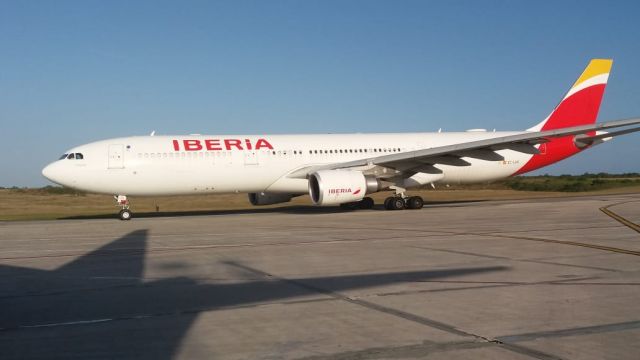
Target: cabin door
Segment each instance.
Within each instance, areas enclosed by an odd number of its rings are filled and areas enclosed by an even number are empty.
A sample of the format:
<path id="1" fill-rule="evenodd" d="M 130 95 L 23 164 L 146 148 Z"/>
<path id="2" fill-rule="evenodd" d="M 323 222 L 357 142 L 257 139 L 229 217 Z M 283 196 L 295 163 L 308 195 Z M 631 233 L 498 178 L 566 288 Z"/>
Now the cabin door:
<path id="1" fill-rule="evenodd" d="M 123 152 L 124 146 L 121 144 L 113 144 L 109 145 L 108 156 L 108 169 L 120 169 L 124 168 L 124 150 Z"/>

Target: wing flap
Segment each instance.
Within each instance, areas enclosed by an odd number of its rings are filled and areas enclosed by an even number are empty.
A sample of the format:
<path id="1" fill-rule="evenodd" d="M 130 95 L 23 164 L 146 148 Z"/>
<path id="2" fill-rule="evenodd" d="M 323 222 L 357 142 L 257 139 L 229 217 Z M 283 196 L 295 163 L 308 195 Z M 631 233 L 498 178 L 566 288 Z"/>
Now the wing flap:
<path id="1" fill-rule="evenodd" d="M 478 159 L 488 161 L 503 161 L 504 157 L 493 150 L 477 149 L 475 150 L 462 151 L 455 154 L 460 157 L 466 157 Z"/>

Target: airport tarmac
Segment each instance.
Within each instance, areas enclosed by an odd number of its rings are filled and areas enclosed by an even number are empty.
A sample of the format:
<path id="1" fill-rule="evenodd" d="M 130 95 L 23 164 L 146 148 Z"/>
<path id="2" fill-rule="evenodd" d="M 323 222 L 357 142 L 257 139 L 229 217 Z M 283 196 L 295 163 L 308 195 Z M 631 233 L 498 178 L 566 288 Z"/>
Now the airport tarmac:
<path id="1" fill-rule="evenodd" d="M 640 202 L 640 194 L 512 201 L 492 201 L 430 205 L 421 210 L 385 211 L 380 209 L 345 212 L 335 209 L 285 208 L 262 211 L 213 212 L 202 216 L 136 218 L 126 223 L 115 219 L 98 219 L 0 223 L 0 358 L 5 359 L 54 358 L 253 359 L 637 359 L 640 353 Z"/>

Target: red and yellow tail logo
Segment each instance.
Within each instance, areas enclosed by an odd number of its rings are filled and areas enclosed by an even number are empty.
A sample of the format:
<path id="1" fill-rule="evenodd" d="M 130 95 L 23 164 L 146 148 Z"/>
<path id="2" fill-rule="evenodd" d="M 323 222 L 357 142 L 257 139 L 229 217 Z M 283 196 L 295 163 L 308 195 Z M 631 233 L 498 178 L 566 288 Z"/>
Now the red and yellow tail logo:
<path id="1" fill-rule="evenodd" d="M 588 65 L 559 104 L 549 116 L 542 122 L 527 130 L 536 131 L 550 130 L 567 127 L 592 124 L 595 123 L 604 91 L 607 83 L 613 60 L 609 59 L 592 59 Z"/>
<path id="2" fill-rule="evenodd" d="M 606 86 L 613 61 L 609 59 L 593 59 L 550 115 L 543 121 L 527 131 L 543 131 L 575 126 L 595 124 L 603 94 Z M 540 146 L 540 154 L 534 156 L 520 169 L 514 175 L 525 173 L 556 162 L 573 155 L 582 150 L 575 146 L 572 135 L 558 138 Z"/>

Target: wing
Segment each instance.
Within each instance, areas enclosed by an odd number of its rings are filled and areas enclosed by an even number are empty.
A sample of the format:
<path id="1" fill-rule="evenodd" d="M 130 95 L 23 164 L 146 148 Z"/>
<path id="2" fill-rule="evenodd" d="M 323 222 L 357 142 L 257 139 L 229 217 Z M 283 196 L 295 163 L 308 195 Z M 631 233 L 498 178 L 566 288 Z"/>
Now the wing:
<path id="1" fill-rule="evenodd" d="M 290 173 L 287 177 L 303 178 L 318 170 L 327 170 L 357 168 L 365 169 L 377 166 L 394 169 L 400 172 L 422 172 L 431 173 L 439 170 L 432 166 L 438 164 L 460 166 L 466 166 L 471 164 L 461 158 L 466 157 L 495 161 L 504 159 L 495 151 L 507 149 L 522 153 L 533 154 L 540 153 L 535 145 L 549 142 L 551 139 L 574 135 L 577 146 L 586 147 L 619 135 L 640 131 L 640 127 L 631 127 L 635 125 L 640 124 L 640 118 L 629 119 L 543 131 L 526 131 L 519 134 L 429 148 L 367 158 L 345 162 L 305 167 Z M 623 127 L 630 127 L 622 130 L 607 133 L 602 130 Z"/>

